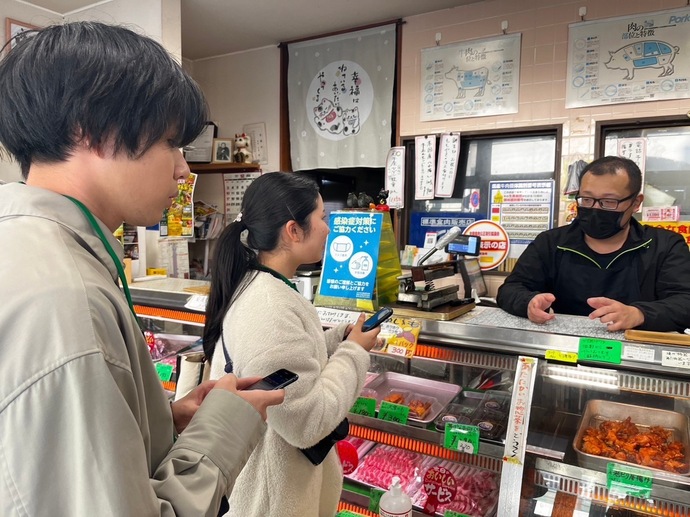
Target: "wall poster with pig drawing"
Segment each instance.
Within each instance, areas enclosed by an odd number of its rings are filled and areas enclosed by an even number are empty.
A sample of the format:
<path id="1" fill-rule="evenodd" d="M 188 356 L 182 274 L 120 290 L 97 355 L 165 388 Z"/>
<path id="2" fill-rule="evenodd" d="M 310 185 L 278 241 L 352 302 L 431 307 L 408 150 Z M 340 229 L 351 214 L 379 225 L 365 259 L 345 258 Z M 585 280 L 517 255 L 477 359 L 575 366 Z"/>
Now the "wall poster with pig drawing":
<path id="1" fill-rule="evenodd" d="M 421 68 L 420 117 L 421 121 L 428 121 L 516 113 L 518 112 L 521 33 L 498 37 L 468 41 L 425 49 L 421 50 Z"/>
<path id="2" fill-rule="evenodd" d="M 570 24 L 569 29 L 568 56 L 566 86 L 566 108 L 611 104 L 686 98 L 690 97 L 690 6 L 685 8 Z"/>

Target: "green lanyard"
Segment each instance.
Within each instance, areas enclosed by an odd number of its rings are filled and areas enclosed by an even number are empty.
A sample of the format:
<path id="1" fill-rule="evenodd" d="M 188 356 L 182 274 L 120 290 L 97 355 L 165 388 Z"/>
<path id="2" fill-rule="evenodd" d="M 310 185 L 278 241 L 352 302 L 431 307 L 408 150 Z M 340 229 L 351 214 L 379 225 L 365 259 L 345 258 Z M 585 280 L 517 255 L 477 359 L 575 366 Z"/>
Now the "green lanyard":
<path id="1" fill-rule="evenodd" d="M 256 269 L 270 274 L 276 278 L 281 280 L 287 285 L 297 292 L 299 292 L 295 284 L 288 279 L 283 275 L 276 271 L 263 265 L 257 265 Z"/>
<path id="2" fill-rule="evenodd" d="M 138 323 L 138 318 L 135 312 L 131 297 L 123 266 L 116 253 L 113 249 L 93 215 L 85 205 L 78 200 L 69 196 L 64 196 L 75 204 L 80 209 L 99 238 L 105 247 L 108 253 L 112 259 L 117 270 L 119 278 L 122 284 L 124 293 L 131 311 Z"/>

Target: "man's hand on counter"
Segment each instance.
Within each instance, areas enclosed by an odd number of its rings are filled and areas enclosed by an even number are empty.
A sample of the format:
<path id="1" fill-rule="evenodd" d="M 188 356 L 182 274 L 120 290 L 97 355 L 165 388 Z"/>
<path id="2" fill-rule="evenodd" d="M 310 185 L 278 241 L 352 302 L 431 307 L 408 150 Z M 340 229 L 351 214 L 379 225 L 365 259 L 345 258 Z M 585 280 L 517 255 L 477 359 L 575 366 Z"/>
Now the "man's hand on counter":
<path id="1" fill-rule="evenodd" d="M 538 324 L 542 324 L 555 318 L 554 312 L 549 310 L 555 300 L 555 296 L 550 293 L 541 293 L 534 296 L 529 302 L 527 312 L 528 319 L 533 322 Z"/>
<path id="2" fill-rule="evenodd" d="M 587 299 L 587 303 L 595 309 L 589 316 L 590 319 L 598 319 L 603 323 L 607 325 L 607 330 L 612 332 L 630 329 L 634 328 L 644 323 L 644 314 L 636 307 L 627 305 L 612 299 L 604 297 L 595 297 Z"/>

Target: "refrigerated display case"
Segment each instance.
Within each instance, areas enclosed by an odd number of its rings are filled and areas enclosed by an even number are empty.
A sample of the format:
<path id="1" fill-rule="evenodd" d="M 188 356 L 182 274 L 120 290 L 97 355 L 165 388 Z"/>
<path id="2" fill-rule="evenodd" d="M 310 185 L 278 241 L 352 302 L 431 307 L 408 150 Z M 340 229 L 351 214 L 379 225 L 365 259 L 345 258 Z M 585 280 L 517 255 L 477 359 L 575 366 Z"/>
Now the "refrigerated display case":
<path id="1" fill-rule="evenodd" d="M 657 344 L 598 338 L 599 345 L 620 343 L 618 357 L 600 356 L 607 363 L 574 356 L 584 340 L 596 339 L 571 332 L 567 334 L 472 324 L 466 315 L 455 321 L 424 321 L 415 355 L 410 359 L 374 353 L 367 385 L 377 387 L 376 380 L 381 374 L 410 376 L 412 383 L 430 381 L 451 384 L 461 388 L 451 402 L 457 406 L 445 406 L 434 420 L 405 425 L 353 413 L 349 415 L 351 439 L 364 451 L 360 463 L 380 447 L 379 457 L 397 452 L 421 468 L 439 464 L 458 474 L 458 480 L 475 479 L 473 487 L 482 493 L 481 482 L 485 483 L 484 505 L 457 514 L 510 516 L 591 515 L 635 515 L 690 516 L 690 476 L 688 470 L 688 418 L 690 414 L 690 350 L 678 345 Z M 644 431 L 658 425 L 686 447 L 675 473 L 664 469 L 664 465 L 645 465 L 640 473 L 631 469 L 633 461 L 609 459 L 585 452 L 581 439 L 587 427 L 605 420 L 620 420 L 627 415 Z M 463 403 L 471 422 L 479 423 L 471 417 L 489 393 L 508 416 L 499 434 L 481 433 L 477 455 L 446 448 L 437 420 L 446 411 L 462 416 Z M 143 293 L 135 287 L 131 291 L 141 320 L 168 334 L 175 328 L 192 335 L 201 335 L 203 314 L 185 308 L 183 302 L 190 294 Z M 377 515 L 368 509 L 377 495 L 376 484 L 348 476 L 345 480 L 340 508 L 366 515 Z M 474 388 L 484 372 L 492 372 L 499 389 L 483 391 Z M 416 491 L 414 515 L 422 515 L 423 497 Z M 648 452 L 633 447 L 629 460 Z M 501 487 L 496 495 L 490 491 L 492 481 Z M 375 442 L 370 448 L 363 440 Z"/>

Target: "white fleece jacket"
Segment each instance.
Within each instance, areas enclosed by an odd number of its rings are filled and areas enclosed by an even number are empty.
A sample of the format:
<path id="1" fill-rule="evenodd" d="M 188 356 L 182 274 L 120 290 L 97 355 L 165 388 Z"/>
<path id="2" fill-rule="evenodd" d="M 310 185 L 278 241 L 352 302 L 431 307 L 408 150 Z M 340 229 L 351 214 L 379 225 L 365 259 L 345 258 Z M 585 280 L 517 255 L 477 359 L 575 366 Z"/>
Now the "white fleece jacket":
<path id="1" fill-rule="evenodd" d="M 342 339 L 346 323 L 324 332 L 315 308 L 297 292 L 280 280 L 265 272 L 259 272 L 233 303 L 224 319 L 223 337 L 233 363 L 234 373 L 239 376 L 265 376 L 280 368 L 285 368 L 299 374 L 299 380 L 286 388 L 286 396 L 283 404 L 268 409 L 268 429 L 238 478 L 231 496 L 229 517 L 334 517 L 342 488 L 342 471 L 335 447 L 321 465 L 315 467 L 298 449 L 313 446 L 331 432 L 346 416 L 361 390 L 369 364 L 369 354 L 358 344 Z M 216 346 L 212 362 L 212 378 L 223 376 L 225 359 L 220 340 Z"/>

